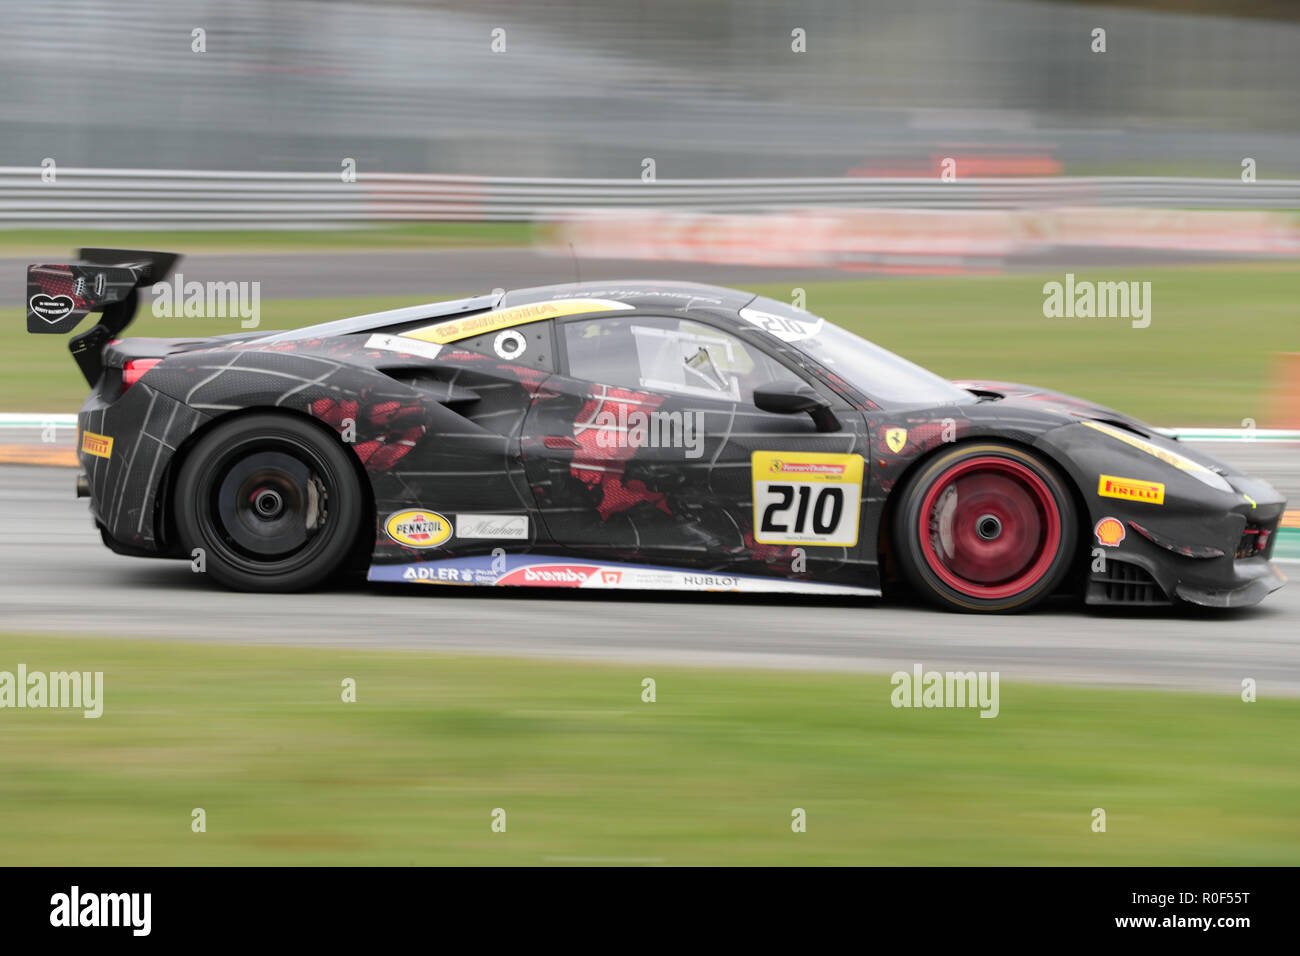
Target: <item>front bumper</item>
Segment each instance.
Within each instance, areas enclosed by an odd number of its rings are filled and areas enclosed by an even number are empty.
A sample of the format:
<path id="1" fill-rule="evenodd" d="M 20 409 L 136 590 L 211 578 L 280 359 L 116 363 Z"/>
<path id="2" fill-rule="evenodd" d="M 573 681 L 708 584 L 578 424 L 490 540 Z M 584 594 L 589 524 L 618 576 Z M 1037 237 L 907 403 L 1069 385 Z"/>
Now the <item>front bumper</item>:
<path id="1" fill-rule="evenodd" d="M 1235 576 L 1238 584 L 1228 588 L 1200 587 L 1180 582 L 1174 590 L 1180 600 L 1194 604 L 1211 607 L 1243 607 L 1258 604 L 1264 597 L 1285 585 L 1286 579 L 1282 572 L 1265 559 L 1253 559 L 1246 562 L 1238 562 Z"/>
<path id="2" fill-rule="evenodd" d="M 1104 547 L 1098 539 L 1093 539 L 1093 563 L 1085 600 L 1094 605 L 1146 605 L 1186 603 L 1210 607 L 1230 608 L 1254 605 L 1286 583 L 1285 575 L 1270 562 L 1287 501 L 1266 483 L 1234 475 L 1228 479 L 1236 495 L 1217 495 L 1230 503 L 1224 510 L 1213 510 L 1207 501 L 1201 508 L 1141 511 L 1097 504 L 1124 524 L 1126 533 L 1120 546 Z"/>

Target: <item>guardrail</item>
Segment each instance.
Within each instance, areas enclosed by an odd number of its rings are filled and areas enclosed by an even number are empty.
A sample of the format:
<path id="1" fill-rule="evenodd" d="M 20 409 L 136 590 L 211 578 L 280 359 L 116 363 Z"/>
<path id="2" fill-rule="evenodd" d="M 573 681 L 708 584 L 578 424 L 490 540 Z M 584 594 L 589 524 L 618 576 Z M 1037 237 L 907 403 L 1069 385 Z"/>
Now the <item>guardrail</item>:
<path id="1" fill-rule="evenodd" d="M 1137 177 L 1061 177 L 936 180 L 932 179 L 737 179 L 691 180 L 534 179 L 428 174 L 358 173 L 354 182 L 345 182 L 340 172 L 281 172 L 58 168 L 47 182 L 42 167 L 0 167 L 0 227 L 248 227 L 288 228 L 348 224 L 447 220 L 544 221 L 574 209 L 676 209 L 706 212 L 753 212 L 816 207 L 974 210 L 1082 206 L 1115 206 L 1300 210 L 1300 180 L 1266 180 L 1248 183 L 1233 179 Z"/>

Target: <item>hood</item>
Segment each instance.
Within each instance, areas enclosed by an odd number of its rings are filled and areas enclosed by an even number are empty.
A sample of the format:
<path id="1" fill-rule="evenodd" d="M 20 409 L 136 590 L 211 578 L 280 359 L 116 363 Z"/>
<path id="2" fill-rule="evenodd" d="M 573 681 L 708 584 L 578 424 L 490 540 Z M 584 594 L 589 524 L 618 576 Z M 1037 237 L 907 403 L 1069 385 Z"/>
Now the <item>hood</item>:
<path id="1" fill-rule="evenodd" d="M 1040 409 L 1060 415 L 1066 422 L 1093 422 L 1112 430 L 1112 437 L 1120 441 L 1147 447 L 1148 452 L 1160 457 L 1158 449 L 1165 449 L 1223 477 L 1251 481 L 1249 490 L 1256 494 L 1276 495 L 1272 488 L 1263 483 L 1248 479 L 1232 466 L 1142 421 L 1115 410 L 1066 394 L 1022 384 L 993 381 L 960 380 L 953 383 L 984 399 L 1011 406 Z M 1122 433 L 1132 436 L 1126 439 Z"/>
<path id="2" fill-rule="evenodd" d="M 1111 408 L 1059 392 L 1023 384 L 984 380 L 956 380 L 952 383 L 982 398 L 997 400 L 1008 404 L 1054 411 L 1069 418 L 1094 420 L 1132 431 L 1146 438 L 1165 438 L 1164 434 L 1153 426 Z"/>

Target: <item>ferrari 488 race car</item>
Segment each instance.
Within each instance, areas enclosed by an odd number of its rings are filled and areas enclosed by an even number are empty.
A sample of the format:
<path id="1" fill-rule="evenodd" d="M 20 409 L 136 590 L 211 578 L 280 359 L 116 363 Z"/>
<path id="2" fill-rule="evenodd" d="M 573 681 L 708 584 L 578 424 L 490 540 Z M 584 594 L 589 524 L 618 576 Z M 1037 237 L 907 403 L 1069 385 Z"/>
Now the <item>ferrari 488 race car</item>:
<path id="1" fill-rule="evenodd" d="M 79 414 L 80 487 L 107 546 L 121 554 L 201 559 L 211 577 L 231 588 L 268 591 L 306 589 L 351 571 L 381 582 L 872 595 L 906 584 L 940 607 L 968 611 L 1024 610 L 1056 592 L 1079 594 L 1091 605 L 1253 605 L 1283 583 L 1269 561 L 1284 501 L 1274 489 L 1117 412 L 1057 393 L 999 382 L 949 382 L 823 319 L 772 299 L 713 286 L 657 281 L 588 282 L 524 289 L 378 313 L 281 332 L 249 331 L 211 338 L 117 338 L 131 320 L 140 291 L 166 279 L 178 256 L 118 250 L 82 250 L 80 262 L 29 268 L 28 325 L 33 332 L 69 332 L 91 311 L 103 311 L 101 322 L 69 344 L 92 390 Z"/>

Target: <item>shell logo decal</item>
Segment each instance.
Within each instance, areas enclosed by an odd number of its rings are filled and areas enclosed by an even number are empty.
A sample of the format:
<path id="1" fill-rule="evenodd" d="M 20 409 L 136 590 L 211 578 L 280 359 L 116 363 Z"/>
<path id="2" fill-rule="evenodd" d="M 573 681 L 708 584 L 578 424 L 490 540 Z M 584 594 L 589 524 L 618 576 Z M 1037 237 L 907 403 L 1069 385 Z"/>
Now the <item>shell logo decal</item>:
<path id="1" fill-rule="evenodd" d="M 1125 539 L 1126 533 L 1123 523 L 1114 517 L 1103 517 L 1095 527 L 1095 535 L 1099 544 L 1109 547 L 1116 547 Z"/>
<path id="2" fill-rule="evenodd" d="M 438 547 L 451 537 L 453 529 L 452 523 L 442 515 L 426 510 L 409 510 L 396 513 L 390 516 L 385 523 L 385 531 L 392 540 L 407 547 L 420 549 Z"/>

